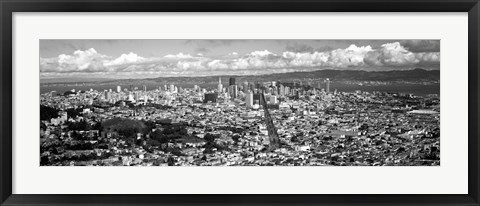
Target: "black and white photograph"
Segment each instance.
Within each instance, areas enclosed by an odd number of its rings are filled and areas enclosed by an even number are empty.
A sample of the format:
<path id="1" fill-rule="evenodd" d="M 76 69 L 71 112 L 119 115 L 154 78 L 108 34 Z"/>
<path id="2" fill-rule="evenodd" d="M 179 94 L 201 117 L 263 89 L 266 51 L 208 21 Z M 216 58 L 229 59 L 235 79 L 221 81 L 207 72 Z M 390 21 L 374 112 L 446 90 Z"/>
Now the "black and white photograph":
<path id="1" fill-rule="evenodd" d="M 432 39 L 173 39 L 41 39 L 39 52 L 40 84 L 40 166 L 440 166 L 440 40 Z"/>

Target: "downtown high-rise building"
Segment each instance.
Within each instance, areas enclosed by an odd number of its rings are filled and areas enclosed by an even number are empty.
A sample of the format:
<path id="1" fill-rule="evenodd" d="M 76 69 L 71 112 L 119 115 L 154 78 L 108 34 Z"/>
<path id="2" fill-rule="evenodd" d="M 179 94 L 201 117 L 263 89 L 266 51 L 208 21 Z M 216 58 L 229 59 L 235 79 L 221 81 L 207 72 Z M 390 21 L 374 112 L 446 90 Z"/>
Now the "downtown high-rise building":
<path id="1" fill-rule="evenodd" d="M 249 85 L 247 81 L 246 80 L 243 84 L 243 92 L 246 94 L 249 90 Z"/>
<path id="2" fill-rule="evenodd" d="M 235 78 L 234 77 L 230 77 L 229 80 L 229 86 L 235 85 Z"/>
<path id="3" fill-rule="evenodd" d="M 109 91 L 105 91 L 105 98 L 106 100 L 110 100 L 111 98 L 111 92 Z"/>
<path id="4" fill-rule="evenodd" d="M 237 96 L 238 92 L 238 88 L 237 85 L 230 85 L 228 88 L 228 93 L 230 96 L 233 101 Z"/>
<path id="5" fill-rule="evenodd" d="M 279 93 L 281 96 L 285 96 L 285 87 L 282 85 L 280 85 L 279 89 Z"/>
<path id="6" fill-rule="evenodd" d="M 326 87 L 326 92 L 329 93 L 330 93 L 330 81 L 328 77 L 325 81 Z"/>
<path id="7" fill-rule="evenodd" d="M 117 88 L 117 93 L 119 93 L 123 90 L 121 90 L 121 86 L 118 85 Z"/>
<path id="8" fill-rule="evenodd" d="M 217 88 L 218 92 L 218 93 L 222 93 L 223 91 L 223 86 L 221 82 L 221 77 L 219 77 L 218 86 Z"/>
<path id="9" fill-rule="evenodd" d="M 249 90 L 246 94 L 246 107 L 249 108 L 253 108 L 253 93 L 250 91 Z"/>
<path id="10" fill-rule="evenodd" d="M 271 96 L 270 97 L 270 104 L 277 104 L 278 103 L 277 96 L 273 95 Z"/>
<path id="11" fill-rule="evenodd" d="M 138 102 L 139 100 L 139 94 L 140 93 L 136 92 L 134 94 L 134 100 Z"/>

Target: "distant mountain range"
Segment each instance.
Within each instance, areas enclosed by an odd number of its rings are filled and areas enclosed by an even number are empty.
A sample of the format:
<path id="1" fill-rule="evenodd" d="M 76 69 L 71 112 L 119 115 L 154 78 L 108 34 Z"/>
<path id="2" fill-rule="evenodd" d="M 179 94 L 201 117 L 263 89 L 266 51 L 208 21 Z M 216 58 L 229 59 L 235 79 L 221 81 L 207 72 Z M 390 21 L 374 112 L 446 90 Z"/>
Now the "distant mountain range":
<path id="1" fill-rule="evenodd" d="M 280 73 L 261 75 L 238 75 L 226 76 L 228 75 L 216 76 L 188 77 L 161 77 L 145 79 L 122 79 L 114 80 L 102 79 L 96 82 L 88 81 L 71 81 L 67 82 L 63 81 L 59 81 L 55 83 L 51 80 L 47 81 L 42 80 L 42 84 L 70 84 L 75 83 L 100 84 L 132 85 L 153 84 L 186 84 L 216 84 L 221 77 L 223 84 L 228 84 L 228 80 L 231 76 L 235 78 L 237 84 L 245 81 L 252 82 L 278 81 L 282 82 L 303 81 L 315 80 L 328 78 L 333 81 L 339 82 L 350 81 L 377 81 L 388 82 L 392 81 L 425 82 L 440 81 L 440 70 L 425 70 L 420 68 L 416 68 L 411 70 L 374 71 L 373 71 L 353 70 L 320 70 L 304 72 L 298 72 Z"/>

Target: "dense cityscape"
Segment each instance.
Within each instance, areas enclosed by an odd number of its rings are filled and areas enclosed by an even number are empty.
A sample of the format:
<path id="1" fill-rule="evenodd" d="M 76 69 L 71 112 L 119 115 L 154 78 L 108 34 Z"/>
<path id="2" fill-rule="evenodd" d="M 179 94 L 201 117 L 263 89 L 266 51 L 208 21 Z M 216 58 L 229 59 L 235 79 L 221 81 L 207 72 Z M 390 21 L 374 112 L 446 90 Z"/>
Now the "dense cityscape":
<path id="1" fill-rule="evenodd" d="M 354 92 L 340 92 L 331 87 L 331 80 L 327 78 L 313 82 L 291 81 L 237 82 L 235 77 L 219 76 L 216 88 L 201 85 L 185 88 L 173 84 L 161 85 L 154 89 L 147 89 L 146 85 L 117 86 L 111 89 L 99 91 L 92 89 L 85 91 L 72 90 L 62 93 L 51 91 L 40 95 L 40 165 L 45 166 L 274 166 L 427 166 L 440 165 L 440 99 L 438 94 L 419 96 L 408 93 L 370 92 L 358 90 Z"/>

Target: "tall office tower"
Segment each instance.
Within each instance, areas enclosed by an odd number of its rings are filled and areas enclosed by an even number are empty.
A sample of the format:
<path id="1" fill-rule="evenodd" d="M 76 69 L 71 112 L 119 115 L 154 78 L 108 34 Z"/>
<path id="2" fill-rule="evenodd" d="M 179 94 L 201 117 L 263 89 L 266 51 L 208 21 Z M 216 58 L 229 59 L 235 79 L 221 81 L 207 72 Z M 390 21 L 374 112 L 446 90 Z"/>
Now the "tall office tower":
<path id="1" fill-rule="evenodd" d="M 120 93 L 121 91 L 121 86 L 117 86 L 117 93 Z"/>
<path id="2" fill-rule="evenodd" d="M 249 89 L 249 85 L 247 81 L 246 80 L 243 84 L 243 92 L 246 94 L 247 93 Z"/>
<path id="3" fill-rule="evenodd" d="M 170 92 L 175 92 L 175 87 L 172 83 L 170 86 Z"/>
<path id="4" fill-rule="evenodd" d="M 139 100 L 139 94 L 140 93 L 136 92 L 134 94 L 134 100 L 138 102 Z"/>
<path id="5" fill-rule="evenodd" d="M 222 93 L 223 91 L 223 86 L 221 82 L 221 77 L 219 77 L 218 86 L 217 90 L 218 88 L 218 93 Z"/>
<path id="6" fill-rule="evenodd" d="M 317 88 L 320 90 L 321 90 L 321 82 L 318 82 Z"/>
<path id="7" fill-rule="evenodd" d="M 230 77 L 229 80 L 229 86 L 235 85 L 235 78 L 234 77 Z"/>
<path id="8" fill-rule="evenodd" d="M 249 90 L 246 94 L 246 104 L 247 108 L 252 108 L 253 106 L 253 93 L 250 91 Z"/>
<path id="9" fill-rule="evenodd" d="M 270 95 L 270 104 L 277 104 L 278 103 L 277 96 L 272 95 L 271 97 Z"/>
<path id="10" fill-rule="evenodd" d="M 134 96 L 130 90 L 128 97 L 128 101 L 134 101 Z"/>
<path id="11" fill-rule="evenodd" d="M 145 85 L 143 85 L 143 91 L 147 91 L 147 86 Z"/>
<path id="12" fill-rule="evenodd" d="M 280 141 L 277 133 L 277 129 L 275 127 L 272 119 L 269 112 L 267 104 L 265 98 L 264 93 L 261 93 L 262 103 L 264 111 L 265 121 L 265 123 L 267 127 L 270 144 L 269 142 L 269 150 L 272 151 L 276 149 L 280 146 Z"/>
<path id="13" fill-rule="evenodd" d="M 238 89 L 237 85 L 230 85 L 228 88 L 228 93 L 230 96 L 233 101 L 237 96 L 238 90 Z"/>
<path id="14" fill-rule="evenodd" d="M 109 91 L 105 91 L 105 98 L 106 100 L 110 100 L 111 98 L 111 92 Z"/>
<path id="15" fill-rule="evenodd" d="M 326 85 L 326 92 L 329 93 L 330 91 L 330 81 L 328 77 L 325 81 Z"/>
<path id="16" fill-rule="evenodd" d="M 272 88 L 272 94 L 274 95 L 278 95 L 278 89 L 276 86 Z"/>
<path id="17" fill-rule="evenodd" d="M 199 89 L 198 85 L 194 85 L 194 91 L 198 91 Z"/>
<path id="18" fill-rule="evenodd" d="M 285 94 L 285 87 L 282 85 L 280 85 L 279 90 L 279 94 L 282 96 L 286 95 Z"/>

